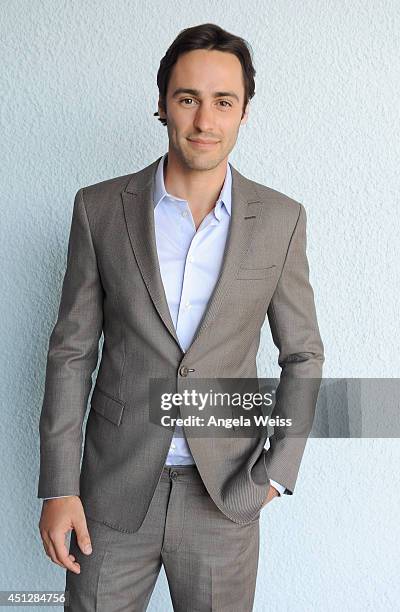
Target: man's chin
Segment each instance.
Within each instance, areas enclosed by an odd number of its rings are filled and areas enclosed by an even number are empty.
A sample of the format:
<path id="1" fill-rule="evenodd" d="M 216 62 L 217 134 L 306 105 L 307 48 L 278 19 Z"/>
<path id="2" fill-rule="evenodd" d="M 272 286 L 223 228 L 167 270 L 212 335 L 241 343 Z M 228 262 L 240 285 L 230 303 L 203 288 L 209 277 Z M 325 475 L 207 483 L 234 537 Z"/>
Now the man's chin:
<path id="1" fill-rule="evenodd" d="M 183 154 L 182 157 L 183 161 L 187 167 L 193 170 L 205 171 L 206 170 L 211 170 L 217 167 L 225 157 L 219 157 L 212 156 L 206 153 L 201 153 L 199 154 Z"/>
<path id="2" fill-rule="evenodd" d="M 198 160 L 191 163 L 187 163 L 187 167 L 191 169 L 192 170 L 204 171 L 211 170 L 217 167 L 220 162 L 218 161 L 212 161 L 208 160 L 198 161 Z"/>

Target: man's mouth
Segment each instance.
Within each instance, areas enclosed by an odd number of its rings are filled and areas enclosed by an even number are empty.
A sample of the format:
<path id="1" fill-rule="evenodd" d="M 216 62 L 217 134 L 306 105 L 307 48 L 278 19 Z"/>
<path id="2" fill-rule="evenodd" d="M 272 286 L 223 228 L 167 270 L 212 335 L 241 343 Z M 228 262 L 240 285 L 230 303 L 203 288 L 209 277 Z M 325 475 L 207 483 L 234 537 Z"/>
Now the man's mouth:
<path id="1" fill-rule="evenodd" d="M 199 148 L 211 148 L 216 145 L 219 141 L 206 140 L 198 139 L 192 139 L 188 138 L 188 140 L 191 144 L 193 146 Z"/>

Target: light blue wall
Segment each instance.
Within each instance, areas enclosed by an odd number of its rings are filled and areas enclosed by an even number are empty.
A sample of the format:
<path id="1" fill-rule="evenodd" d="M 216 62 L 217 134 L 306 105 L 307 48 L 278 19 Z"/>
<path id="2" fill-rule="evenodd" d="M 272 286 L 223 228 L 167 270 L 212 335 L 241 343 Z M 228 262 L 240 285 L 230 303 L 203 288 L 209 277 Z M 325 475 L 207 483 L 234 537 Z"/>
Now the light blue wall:
<path id="1" fill-rule="evenodd" d="M 241 129 L 237 147 L 229 159 L 242 173 L 302 201 L 308 213 L 308 253 L 321 331 L 326 351 L 325 377 L 395 377 L 399 371 L 398 329 L 399 245 L 399 57 L 400 3 L 364 1 L 270 1 L 168 2 L 13 0 L 3 2 L 0 16 L 1 38 L 1 257 L 1 392 L 0 449 L 2 502 L 0 506 L 1 540 L 0 589 L 63 589 L 65 572 L 44 555 L 37 527 L 41 504 L 36 497 L 38 470 L 38 422 L 43 394 L 47 343 L 58 309 L 74 195 L 79 187 L 137 170 L 161 155 L 167 148 L 167 131 L 153 116 L 157 100 L 156 74 L 161 57 L 180 29 L 210 20 L 251 41 L 256 69 L 256 95 L 251 104 L 249 123 Z M 294 495 L 275 500 L 262 511 L 260 556 L 255 611 L 397 610 L 399 587 L 398 519 L 400 447 L 397 439 L 312 440 L 308 443 Z M 261 374 L 279 373 L 268 327 L 264 326 L 259 357 Z M 165 577 L 162 572 L 149 608 L 152 612 L 172 610 Z"/>

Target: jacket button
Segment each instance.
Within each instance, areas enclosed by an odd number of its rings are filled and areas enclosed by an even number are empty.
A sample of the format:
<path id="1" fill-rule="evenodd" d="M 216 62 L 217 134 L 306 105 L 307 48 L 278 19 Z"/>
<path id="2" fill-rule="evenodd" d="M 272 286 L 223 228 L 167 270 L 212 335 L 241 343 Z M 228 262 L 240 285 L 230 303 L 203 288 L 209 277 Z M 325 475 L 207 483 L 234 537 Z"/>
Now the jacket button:
<path id="1" fill-rule="evenodd" d="M 179 372 L 181 376 L 185 377 L 187 376 L 189 371 L 188 367 L 184 366 L 181 366 Z"/>

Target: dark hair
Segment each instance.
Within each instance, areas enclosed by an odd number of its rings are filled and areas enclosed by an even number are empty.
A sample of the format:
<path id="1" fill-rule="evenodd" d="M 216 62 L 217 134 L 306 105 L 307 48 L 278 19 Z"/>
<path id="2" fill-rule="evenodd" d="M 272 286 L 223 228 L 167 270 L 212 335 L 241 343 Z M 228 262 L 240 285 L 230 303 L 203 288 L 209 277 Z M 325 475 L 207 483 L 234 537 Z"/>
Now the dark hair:
<path id="1" fill-rule="evenodd" d="M 157 75 L 157 83 L 159 91 L 160 106 L 166 113 L 166 97 L 169 79 L 173 67 L 182 53 L 198 49 L 217 50 L 232 53 L 241 61 L 245 92 L 244 104 L 242 111 L 242 117 L 247 103 L 255 94 L 255 84 L 254 79 L 256 72 L 253 65 L 251 46 L 242 38 L 230 33 L 213 23 L 206 23 L 188 28 L 181 31 L 170 46 L 161 61 Z M 166 119 L 159 117 L 159 121 L 165 126 L 167 123 Z M 155 112 L 153 116 L 159 116 L 159 112 Z"/>

